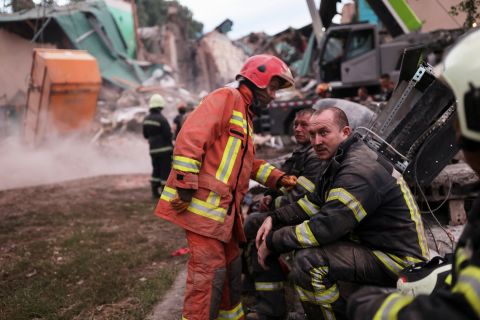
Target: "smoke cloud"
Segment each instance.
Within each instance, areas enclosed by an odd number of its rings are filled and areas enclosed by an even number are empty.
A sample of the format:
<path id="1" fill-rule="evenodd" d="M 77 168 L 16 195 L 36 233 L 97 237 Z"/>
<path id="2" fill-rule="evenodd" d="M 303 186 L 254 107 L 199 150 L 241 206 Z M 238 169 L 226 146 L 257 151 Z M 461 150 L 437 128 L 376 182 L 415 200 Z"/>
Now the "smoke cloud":
<path id="1" fill-rule="evenodd" d="M 75 138 L 60 138 L 35 148 L 24 145 L 18 137 L 10 137 L 0 141 L 0 190 L 46 184 L 81 178 L 110 174 L 151 173 L 151 167 L 150 158 L 148 152 L 148 145 L 145 139 L 137 135 L 123 135 L 121 136 L 112 136 L 94 144 Z"/>

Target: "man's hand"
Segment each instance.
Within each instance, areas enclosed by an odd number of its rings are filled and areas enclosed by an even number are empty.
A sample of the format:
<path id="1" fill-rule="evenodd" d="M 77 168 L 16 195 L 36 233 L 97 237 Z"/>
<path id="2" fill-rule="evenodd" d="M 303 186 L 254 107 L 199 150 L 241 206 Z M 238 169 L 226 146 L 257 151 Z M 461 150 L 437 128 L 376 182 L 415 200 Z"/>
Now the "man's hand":
<path id="1" fill-rule="evenodd" d="M 259 229 L 257 233 L 256 240 L 256 248 L 259 249 L 261 244 L 264 243 L 269 232 L 271 231 L 272 227 L 272 219 L 271 217 L 267 217 Z"/>
<path id="2" fill-rule="evenodd" d="M 266 264 L 266 260 L 270 253 L 270 251 L 267 247 L 265 241 L 263 241 L 258 249 L 258 261 L 260 265 L 264 270 L 268 270 L 269 269 L 267 265 Z"/>
<path id="3" fill-rule="evenodd" d="M 266 196 L 264 196 L 260 201 L 259 211 L 261 212 L 265 212 L 269 211 L 269 207 L 272 201 L 272 196 L 268 195 Z"/>
<path id="4" fill-rule="evenodd" d="M 190 203 L 191 202 L 184 201 L 181 199 L 180 199 L 178 195 L 170 202 L 170 203 L 173 209 L 178 212 L 181 212 L 185 211 L 188 207 Z"/>
<path id="5" fill-rule="evenodd" d="M 292 175 L 284 175 L 280 180 L 280 184 L 288 191 L 292 190 L 296 185 L 297 183 L 297 177 Z"/>

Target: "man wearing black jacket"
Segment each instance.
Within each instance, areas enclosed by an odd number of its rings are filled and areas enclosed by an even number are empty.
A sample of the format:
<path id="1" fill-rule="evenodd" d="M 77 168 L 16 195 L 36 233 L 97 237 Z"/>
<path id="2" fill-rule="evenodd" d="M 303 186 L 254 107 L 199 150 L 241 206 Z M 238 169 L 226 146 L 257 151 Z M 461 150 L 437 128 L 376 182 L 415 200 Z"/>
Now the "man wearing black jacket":
<path id="1" fill-rule="evenodd" d="M 441 289 L 429 295 L 420 295 L 415 297 L 408 295 L 403 295 L 397 292 L 387 293 L 380 288 L 372 287 L 363 288 L 357 292 L 350 298 L 348 306 L 348 314 L 351 319 L 442 319 L 455 320 L 480 318 L 480 197 L 475 200 L 469 214 L 467 223 L 457 245 L 452 266 L 451 285 L 450 289 Z M 457 99 L 457 111 L 459 123 L 458 139 L 467 163 L 480 175 L 480 65 L 477 58 L 480 47 L 480 31 L 476 30 L 462 37 L 447 55 L 443 63 L 444 70 L 442 76 L 445 81 L 452 89 Z M 479 189 L 478 182 L 474 189 Z"/>
<path id="2" fill-rule="evenodd" d="M 144 118 L 143 125 L 143 136 L 149 141 L 149 151 L 151 158 L 153 170 L 151 180 L 152 197 L 157 200 L 160 196 L 160 190 L 165 184 L 170 171 L 173 151 L 172 136 L 171 128 L 167 120 L 162 114 L 162 110 L 165 105 L 165 99 L 159 94 L 153 94 L 149 101 L 150 113 Z"/>
<path id="3" fill-rule="evenodd" d="M 286 252 L 295 251 L 291 275 L 308 319 L 340 319 L 345 316 L 346 303 L 340 295 L 337 282 L 342 281 L 390 286 L 394 285 L 399 271 L 410 264 L 426 260 L 429 254 L 419 210 L 409 189 L 402 177 L 391 165 L 366 146 L 359 136 L 351 133 L 347 117 L 343 111 L 335 107 L 328 107 L 314 113 L 310 120 L 310 139 L 318 158 L 330 162 L 325 171 L 315 182 L 315 190 L 295 203 L 273 211 L 260 228 L 256 239 L 260 264 L 264 265 L 270 257 Z"/>

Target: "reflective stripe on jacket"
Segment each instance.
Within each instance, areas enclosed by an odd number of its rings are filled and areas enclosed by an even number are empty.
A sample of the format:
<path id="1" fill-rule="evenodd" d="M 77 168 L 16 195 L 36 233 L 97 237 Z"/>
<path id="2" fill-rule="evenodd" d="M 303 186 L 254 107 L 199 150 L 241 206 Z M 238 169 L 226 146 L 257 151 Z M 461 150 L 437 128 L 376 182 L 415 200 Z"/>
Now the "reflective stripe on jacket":
<path id="1" fill-rule="evenodd" d="M 275 224 L 293 226 L 275 231 L 270 237 L 269 242 L 276 251 L 281 252 L 299 248 L 324 245 L 335 241 L 347 235 L 371 249 L 380 262 L 390 271 L 395 274 L 405 267 L 416 262 L 425 261 L 429 255 L 427 244 L 420 213 L 411 192 L 400 174 L 394 170 L 392 166 L 367 147 L 358 137 L 352 136 L 340 146 L 339 150 L 322 177 L 315 183 L 315 191 L 289 206 L 275 210 L 272 216 Z"/>
<path id="2" fill-rule="evenodd" d="M 249 109 L 252 99 L 251 91 L 241 84 L 239 89 L 228 87 L 218 89 L 207 96 L 186 120 L 177 138 L 173 157 L 172 170 L 155 212 L 159 216 L 193 232 L 227 242 L 231 239 L 233 225 L 238 241 L 244 241 L 243 225 L 240 208 L 241 202 L 248 188 L 249 180 L 251 178 L 271 188 L 275 188 L 278 180 L 284 173 L 262 160 L 254 160 L 254 151 L 251 113 Z M 169 203 L 176 193 L 177 187 L 196 190 L 191 203 L 185 212 L 178 213 L 172 209 Z"/>

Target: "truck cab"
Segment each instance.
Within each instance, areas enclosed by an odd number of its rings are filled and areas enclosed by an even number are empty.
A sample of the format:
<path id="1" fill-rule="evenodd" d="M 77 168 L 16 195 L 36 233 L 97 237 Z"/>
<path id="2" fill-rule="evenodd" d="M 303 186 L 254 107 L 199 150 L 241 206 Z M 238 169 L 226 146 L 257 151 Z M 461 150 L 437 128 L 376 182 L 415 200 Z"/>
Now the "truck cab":
<path id="1" fill-rule="evenodd" d="M 329 82 L 334 91 L 358 88 L 360 86 L 371 87 L 378 87 L 380 76 L 385 73 L 391 74 L 394 79 L 400 65 L 400 61 L 403 51 L 408 45 L 408 41 L 393 41 L 382 44 L 381 41 L 378 28 L 373 24 L 361 23 L 336 26 L 332 26 L 325 32 L 320 52 L 319 62 L 320 72 L 319 77 L 321 82 Z"/>

